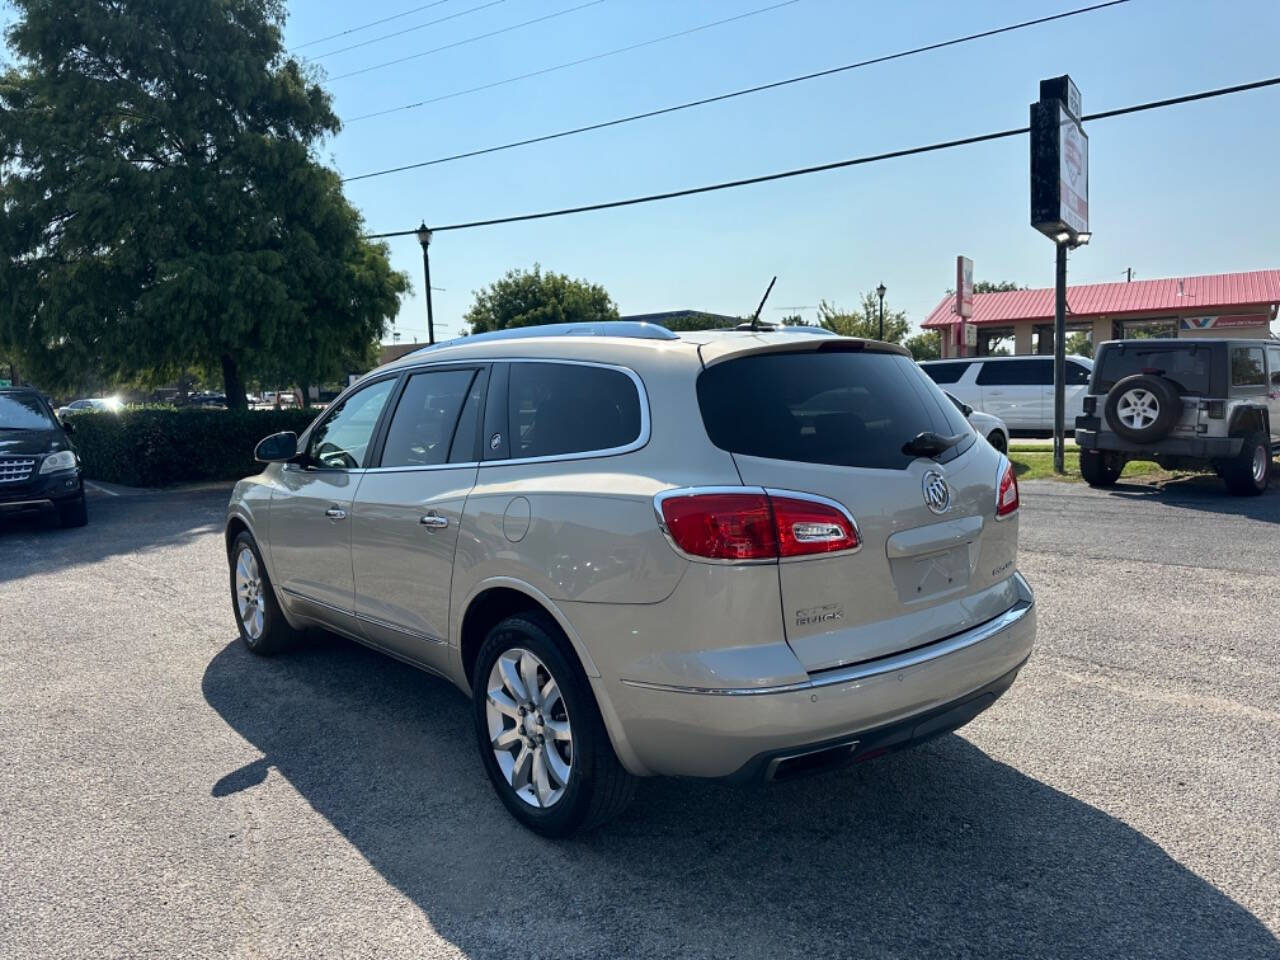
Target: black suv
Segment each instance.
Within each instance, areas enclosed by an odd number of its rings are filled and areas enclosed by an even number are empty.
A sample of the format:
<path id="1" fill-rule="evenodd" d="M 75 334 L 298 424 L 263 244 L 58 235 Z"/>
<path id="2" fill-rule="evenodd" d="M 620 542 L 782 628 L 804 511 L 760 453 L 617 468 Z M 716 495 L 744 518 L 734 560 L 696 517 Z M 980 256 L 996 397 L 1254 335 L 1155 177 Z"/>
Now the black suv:
<path id="1" fill-rule="evenodd" d="M 1269 485 L 1273 455 L 1280 450 L 1280 341 L 1219 339 L 1137 339 L 1100 344 L 1084 406 L 1084 414 L 1075 420 L 1082 476 L 1092 487 L 1113 485 L 1127 460 L 1151 460 L 1167 468 L 1212 466 L 1234 495 L 1260 495 Z"/>
<path id="2" fill-rule="evenodd" d="M 60 422 L 44 397 L 34 390 L 25 388 L 0 388 L 0 515 L 29 512 L 56 512 L 63 527 L 84 526 L 88 521 L 79 458 L 68 438 L 74 427 Z"/>

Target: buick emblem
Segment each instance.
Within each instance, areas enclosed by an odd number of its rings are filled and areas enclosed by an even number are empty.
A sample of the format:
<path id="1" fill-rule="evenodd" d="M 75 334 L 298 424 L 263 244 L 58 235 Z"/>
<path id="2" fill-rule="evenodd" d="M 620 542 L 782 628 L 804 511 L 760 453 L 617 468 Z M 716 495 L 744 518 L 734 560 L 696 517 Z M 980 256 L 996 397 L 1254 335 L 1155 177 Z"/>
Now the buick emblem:
<path id="1" fill-rule="evenodd" d="M 933 513 L 941 515 L 947 512 L 951 505 L 951 490 L 945 478 L 938 471 L 930 470 L 925 473 L 923 479 L 923 494 L 926 505 Z"/>

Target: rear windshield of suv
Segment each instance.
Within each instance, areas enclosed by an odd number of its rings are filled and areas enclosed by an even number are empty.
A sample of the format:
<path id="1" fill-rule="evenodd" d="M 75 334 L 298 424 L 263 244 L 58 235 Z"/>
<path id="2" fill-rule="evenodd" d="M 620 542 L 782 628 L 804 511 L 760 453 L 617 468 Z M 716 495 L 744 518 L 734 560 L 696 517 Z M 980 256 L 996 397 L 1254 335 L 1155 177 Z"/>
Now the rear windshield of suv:
<path id="1" fill-rule="evenodd" d="M 1105 349 L 1095 369 L 1093 391 L 1097 393 L 1107 393 L 1119 380 L 1132 375 L 1146 373 L 1158 375 L 1172 381 L 1183 395 L 1212 396 L 1211 381 L 1214 350 L 1208 345 L 1180 344 L 1144 345 L 1127 345 L 1122 346 L 1110 346 Z"/>
<path id="2" fill-rule="evenodd" d="M 903 469 L 917 457 L 902 452 L 903 445 L 924 431 L 946 436 L 971 432 L 963 416 L 909 358 L 900 355 L 874 352 L 806 352 L 755 354 L 717 364 L 701 374 L 696 387 L 704 423 L 713 444 L 732 453 L 765 458 L 863 468 Z M 956 456 L 969 446 L 963 441 L 948 453 Z"/>

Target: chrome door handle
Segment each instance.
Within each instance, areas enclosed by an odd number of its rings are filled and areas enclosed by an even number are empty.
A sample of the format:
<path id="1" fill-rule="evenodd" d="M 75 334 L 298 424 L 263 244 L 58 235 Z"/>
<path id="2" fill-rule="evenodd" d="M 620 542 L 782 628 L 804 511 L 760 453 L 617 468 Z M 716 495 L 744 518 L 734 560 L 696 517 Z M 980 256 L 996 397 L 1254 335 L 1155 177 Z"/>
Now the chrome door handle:
<path id="1" fill-rule="evenodd" d="M 345 519 L 347 515 L 346 511 L 336 506 L 332 506 L 326 510 L 325 515 L 328 518 L 332 520 L 338 520 Z"/>
<path id="2" fill-rule="evenodd" d="M 419 523 L 424 526 L 430 529 L 443 529 L 448 527 L 449 523 L 448 519 L 433 512 L 421 517 Z"/>

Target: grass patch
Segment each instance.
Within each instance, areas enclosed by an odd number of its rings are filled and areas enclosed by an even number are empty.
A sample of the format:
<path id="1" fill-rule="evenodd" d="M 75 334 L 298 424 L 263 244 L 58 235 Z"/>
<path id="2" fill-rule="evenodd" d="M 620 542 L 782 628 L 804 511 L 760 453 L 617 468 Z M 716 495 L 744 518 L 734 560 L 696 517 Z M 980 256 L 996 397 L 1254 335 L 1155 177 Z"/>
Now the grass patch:
<path id="1" fill-rule="evenodd" d="M 1060 477 L 1053 472 L 1053 451 L 1037 447 L 1021 447 L 1014 443 L 1010 448 L 1009 456 L 1019 479 L 1059 479 L 1078 482 L 1082 480 L 1079 467 L 1079 450 L 1068 446 L 1064 451 L 1064 462 L 1065 474 Z M 1140 477 L 1150 479 L 1156 479 L 1174 476 L 1153 462 L 1136 461 L 1126 464 L 1121 479 Z"/>

